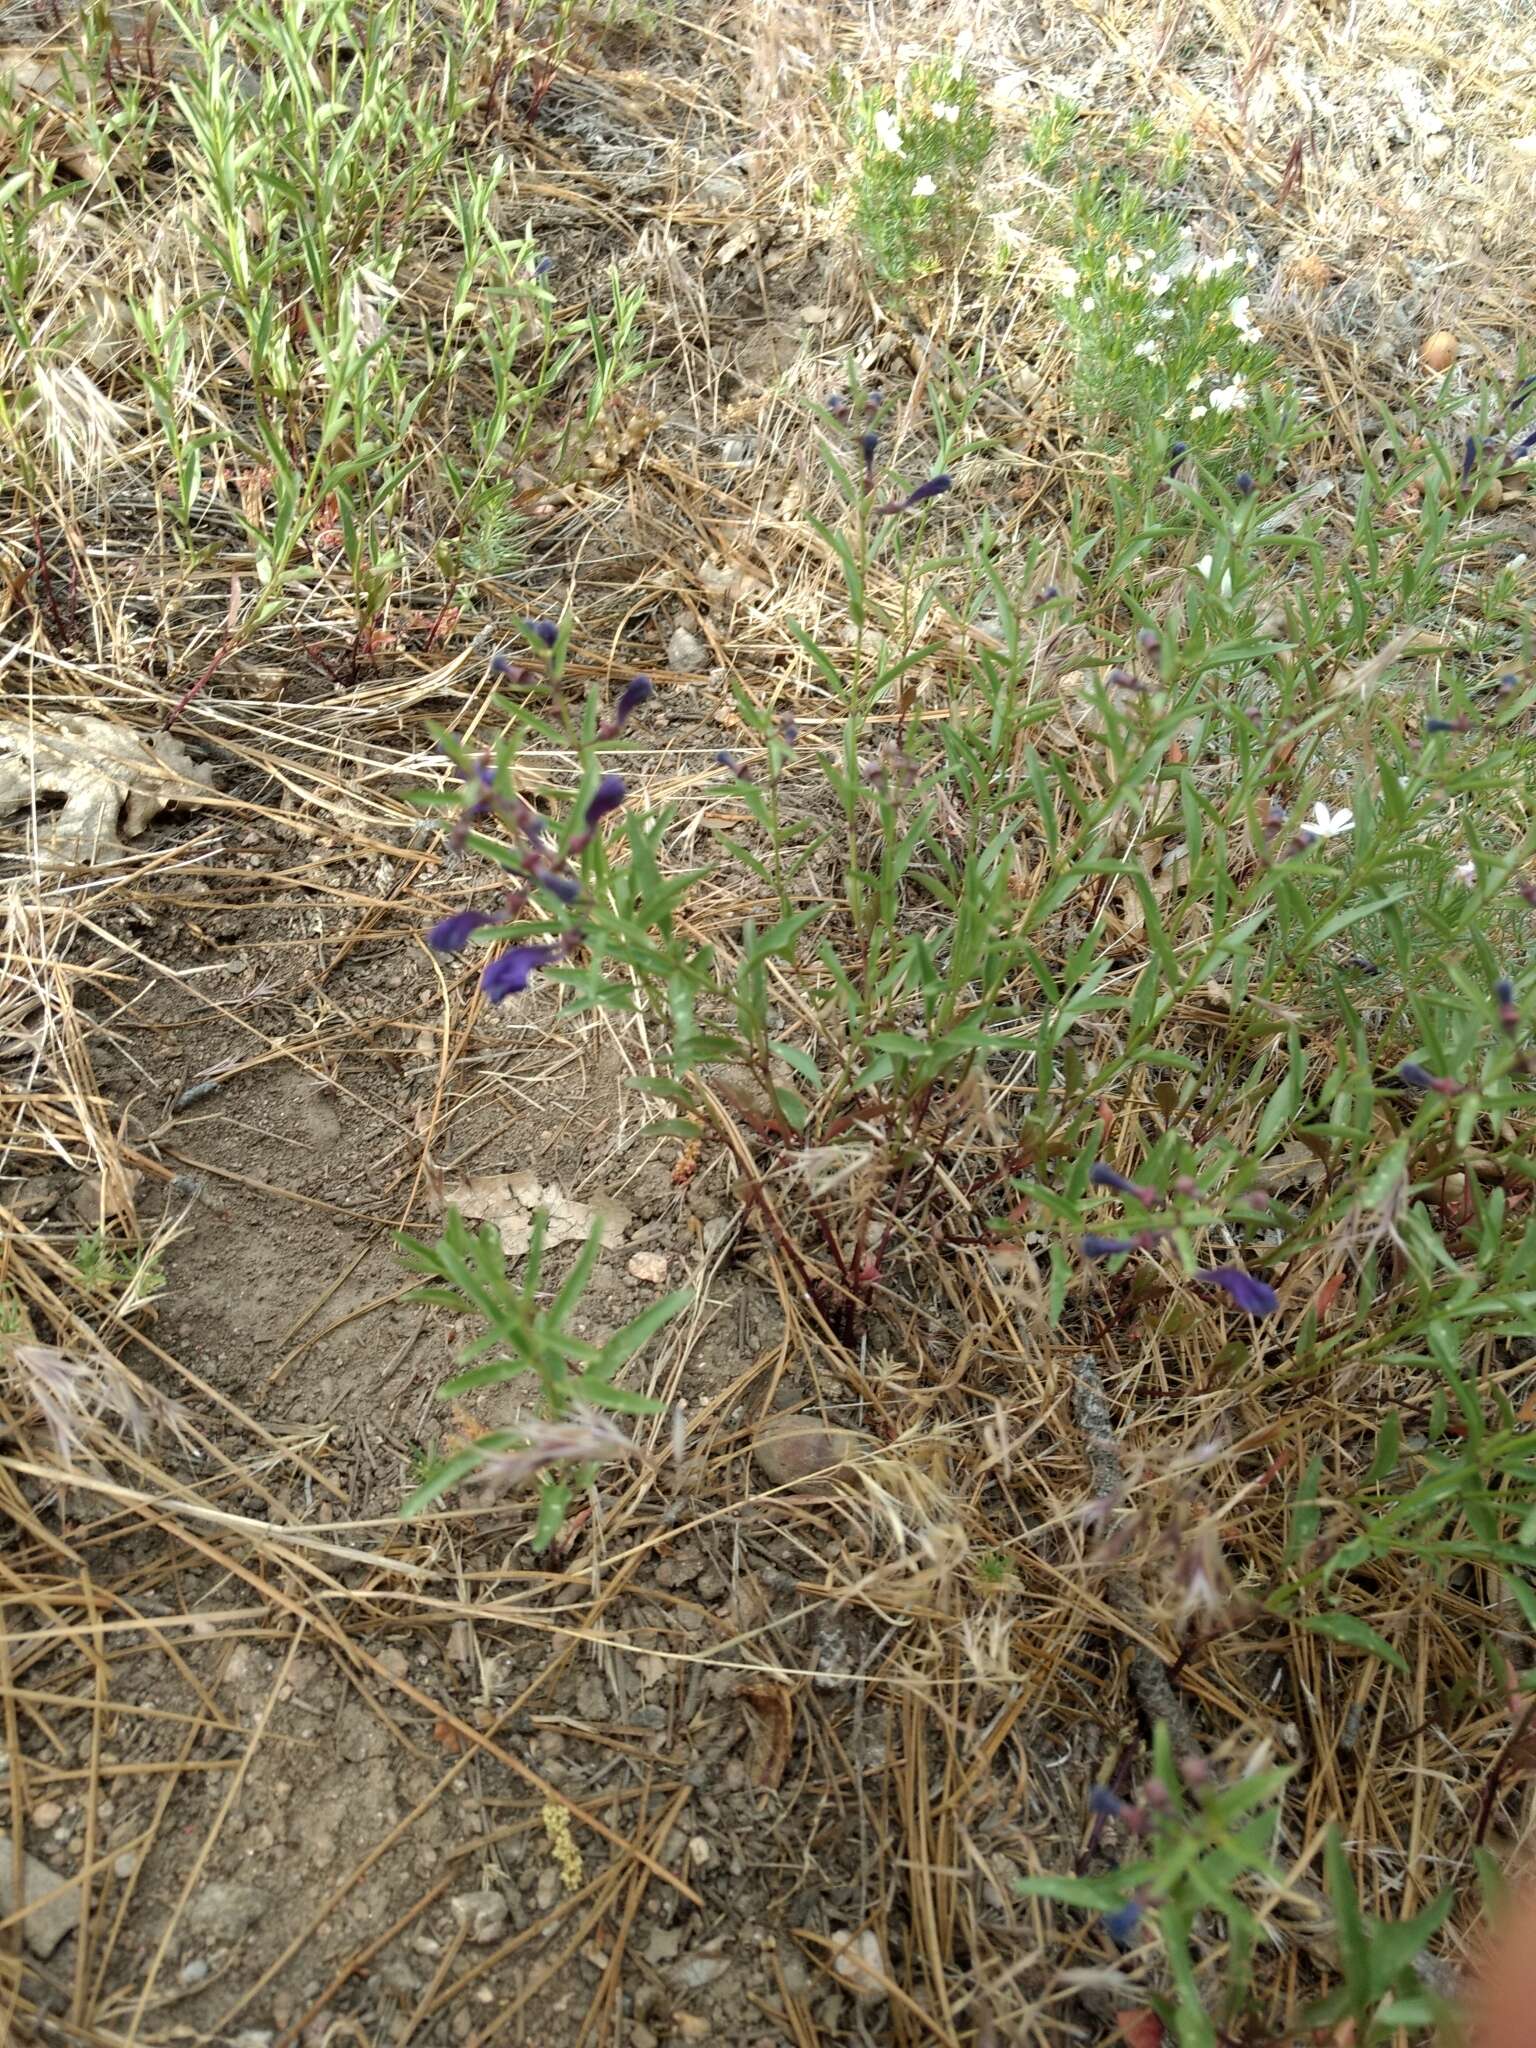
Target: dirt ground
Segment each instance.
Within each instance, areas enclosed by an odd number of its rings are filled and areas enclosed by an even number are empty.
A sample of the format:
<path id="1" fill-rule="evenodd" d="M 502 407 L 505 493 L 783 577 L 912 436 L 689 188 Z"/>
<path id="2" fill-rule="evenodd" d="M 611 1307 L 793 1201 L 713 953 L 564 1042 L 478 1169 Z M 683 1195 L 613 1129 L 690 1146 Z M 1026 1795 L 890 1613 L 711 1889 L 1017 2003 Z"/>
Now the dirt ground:
<path id="1" fill-rule="evenodd" d="M 408 648 L 342 688 L 318 665 L 233 664 L 177 727 L 212 779 L 208 805 L 162 813 L 116 867 L 39 877 L 12 819 L 3 1201 L 11 1278 L 29 1272 L 33 1315 L 70 1298 L 69 1249 L 96 1222 L 155 1253 L 165 1285 L 148 1311 L 95 1294 L 93 1329 L 174 1416 L 66 1485 L 29 1429 L 8 1436 L 0 1563 L 0 1788 L 0 1987 L 17 2041 L 287 2048 L 885 2041 L 967 2044 L 1112 2040 L 1113 1999 L 1086 1965 L 1067 1996 L 1011 1879 L 1080 1849 L 1083 1789 L 1141 1726 L 1129 1636 L 1065 1574 L 1091 1467 L 1072 1409 L 1073 1357 L 1047 1349 L 1002 1281 L 981 1328 L 946 1315 L 835 1347 L 792 1299 L 723 1158 L 644 1136 L 631 1047 L 605 1020 L 566 1021 L 552 987 L 495 1010 L 419 937 L 457 883 L 402 801 L 433 759 L 427 720 L 484 717 L 469 621 L 457 646 Z M 487 617 L 579 602 L 620 668 L 658 675 L 656 783 L 707 802 L 734 675 L 811 721 L 827 714 L 785 628 L 809 598 L 803 408 L 853 356 L 864 373 L 920 381 L 921 342 L 873 308 L 831 223 L 783 173 L 782 131 L 819 118 L 802 76 L 834 38 L 856 62 L 905 35 L 940 42 L 945 27 L 774 6 L 597 47 L 517 136 L 530 205 L 566 279 L 613 261 L 646 285 L 658 367 L 594 496 L 565 493 L 533 527 L 517 591 L 487 591 Z M 1283 8 L 1271 18 L 1216 5 L 1151 13 L 1062 8 L 977 18 L 1004 132 L 1053 91 L 1192 127 L 1208 206 L 1264 249 L 1265 311 L 1326 381 L 1416 389 L 1418 339 L 1447 323 L 1499 360 L 1529 313 L 1531 27 L 1464 10 L 1395 30 L 1375 11 Z M 398 1506 L 434 1450 L 521 1412 L 502 1392 L 449 1408 L 436 1394 L 465 1336 L 446 1311 L 413 1305 L 394 1242 L 465 1198 L 515 1225 L 522 1194 L 612 1232 L 586 1312 L 601 1337 L 670 1285 L 694 1288 L 695 1305 L 650 1354 L 645 1383 L 687 1417 L 681 1459 L 661 1432 L 539 1559 L 518 1500 L 402 1525 Z M 154 724 L 170 685 L 83 638 L 62 677 L 20 613 L 5 628 L 13 697 Z M 860 1428 L 887 1457 L 870 1485 L 781 1486 L 753 1453 L 754 1430 L 784 1406 Z M 1248 1675 L 1280 1753 L 1330 1741 L 1368 1699 L 1319 1704 L 1277 1659 Z M 1019 397 L 1019 503 L 1056 447 L 1048 338 Z M 954 1567 L 984 1527 L 1020 1561 L 997 1586 Z M 1215 1738 L 1243 1716 L 1214 1678 L 1190 1694 Z M 20 1811 L 29 1855 L 24 1948 L 8 1868 Z M 1047 315 L 1027 277 L 1006 321 Z M 132 561 L 103 568 L 103 592 L 131 590 Z M 696 642 L 687 672 L 668 661 L 680 625 Z M 1301 199 L 1279 197 L 1300 137 Z M 1297 1954 L 1327 1953 L 1299 1910 Z M 179 660 L 174 620 L 147 639 Z"/>

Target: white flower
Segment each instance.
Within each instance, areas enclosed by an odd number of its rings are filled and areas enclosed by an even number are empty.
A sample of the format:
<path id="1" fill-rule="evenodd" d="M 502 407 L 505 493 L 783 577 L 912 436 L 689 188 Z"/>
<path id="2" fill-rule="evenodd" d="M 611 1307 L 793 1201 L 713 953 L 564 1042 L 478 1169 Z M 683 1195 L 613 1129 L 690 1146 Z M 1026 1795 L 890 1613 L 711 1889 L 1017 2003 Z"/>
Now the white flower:
<path id="1" fill-rule="evenodd" d="M 1121 260 L 1118 255 L 1112 253 L 1105 261 L 1105 274 L 1108 279 L 1115 280 L 1120 276 L 1121 268 Z"/>
<path id="2" fill-rule="evenodd" d="M 1132 352 L 1137 357 L 1149 360 L 1159 360 L 1161 355 L 1161 348 L 1156 340 L 1149 338 L 1136 343 Z"/>
<path id="3" fill-rule="evenodd" d="M 1078 285 L 1080 281 L 1080 273 L 1070 266 L 1066 266 L 1062 273 L 1059 288 L 1062 297 L 1069 300 L 1075 298 Z"/>
<path id="4" fill-rule="evenodd" d="M 1477 866 L 1474 860 L 1469 859 L 1464 862 L 1456 865 L 1453 870 L 1454 877 L 1465 886 L 1470 888 L 1475 885 L 1477 878 Z"/>
<path id="5" fill-rule="evenodd" d="M 1172 322 L 1175 316 L 1172 308 L 1166 307 L 1153 307 L 1152 312 L 1152 317 L 1161 323 L 1166 324 Z"/>
<path id="6" fill-rule="evenodd" d="M 1222 414 L 1246 410 L 1252 402 L 1243 377 L 1239 374 L 1226 386 L 1213 386 L 1210 392 L 1210 403 L 1213 409 Z"/>
<path id="7" fill-rule="evenodd" d="M 1249 342 L 1256 342 L 1262 339 L 1262 330 L 1252 318 L 1250 308 L 1250 297 L 1246 293 L 1233 298 L 1228 309 L 1228 317 L 1241 336 Z"/>
<path id="8" fill-rule="evenodd" d="M 1094 310 L 1096 301 L 1092 294 L 1083 297 L 1081 304 L 1084 311 L 1091 312 Z"/>
<path id="9" fill-rule="evenodd" d="M 931 110 L 934 117 L 943 122 L 954 125 L 958 120 L 960 111 L 958 104 L 939 101 L 934 103 Z"/>
<path id="10" fill-rule="evenodd" d="M 1346 834 L 1353 830 L 1355 821 L 1353 812 L 1346 808 L 1334 811 L 1326 803 L 1319 801 L 1311 817 L 1306 820 L 1302 830 L 1311 839 L 1329 839 Z"/>
<path id="11" fill-rule="evenodd" d="M 919 198 L 926 198 L 934 196 L 937 190 L 936 182 L 931 175 L 925 174 L 918 177 L 915 181 L 912 188 L 913 196 Z"/>
<path id="12" fill-rule="evenodd" d="M 1123 268 L 1127 276 L 1135 276 L 1144 266 L 1144 259 L 1133 252 L 1125 258 Z"/>
<path id="13" fill-rule="evenodd" d="M 877 141 L 882 148 L 898 154 L 902 151 L 901 127 L 894 114 L 889 109 L 881 107 L 875 114 L 874 122 Z"/>
<path id="14" fill-rule="evenodd" d="M 1206 582 L 1210 584 L 1213 565 L 1213 558 L 1209 553 L 1197 560 L 1194 566 L 1196 570 Z M 1229 567 L 1223 571 L 1219 587 L 1219 595 L 1224 599 L 1229 599 L 1232 594 L 1232 579 Z"/>
<path id="15" fill-rule="evenodd" d="M 1191 407 L 1189 411 L 1189 416 L 1192 421 L 1197 421 L 1207 416 L 1209 408 L 1202 404 L 1198 404 Z"/>
<path id="16" fill-rule="evenodd" d="M 1171 287 L 1173 280 L 1169 273 L 1154 270 L 1147 279 L 1147 287 L 1149 294 L 1155 298 L 1161 298 Z"/>
<path id="17" fill-rule="evenodd" d="M 1187 385 L 1187 390 L 1192 391 L 1198 390 L 1201 386 L 1203 379 L 1201 375 L 1197 374 L 1190 378 Z"/>
<path id="18" fill-rule="evenodd" d="M 1198 282 L 1205 282 L 1225 274 L 1243 260 L 1237 250 L 1229 250 L 1216 257 L 1202 256 L 1196 264 L 1195 275 Z"/>

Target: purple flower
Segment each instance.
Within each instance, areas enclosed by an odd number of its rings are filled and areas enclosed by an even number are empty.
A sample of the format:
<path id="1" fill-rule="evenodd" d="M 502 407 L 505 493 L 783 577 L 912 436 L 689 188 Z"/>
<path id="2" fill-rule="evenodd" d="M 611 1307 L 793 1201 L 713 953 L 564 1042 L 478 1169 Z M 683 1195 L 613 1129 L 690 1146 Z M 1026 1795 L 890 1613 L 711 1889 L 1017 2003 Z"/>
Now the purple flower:
<path id="1" fill-rule="evenodd" d="M 436 951 L 455 954 L 464 947 L 477 930 L 496 923 L 497 919 L 477 910 L 464 910 L 440 921 L 431 928 L 427 935 L 428 944 Z"/>
<path id="2" fill-rule="evenodd" d="M 1495 984 L 1494 993 L 1498 1006 L 1499 1021 L 1506 1030 L 1512 1032 L 1519 1028 L 1520 1016 L 1514 984 L 1508 977 L 1501 977 Z"/>
<path id="3" fill-rule="evenodd" d="M 600 739 L 609 740 L 621 736 L 630 717 L 654 695 L 654 687 L 649 678 L 642 674 L 634 677 L 620 694 L 611 717 L 599 727 L 598 735 Z"/>
<path id="4" fill-rule="evenodd" d="M 1090 1259 L 1106 1258 L 1134 1250 L 1136 1246 L 1133 1239 L 1089 1234 L 1082 1238 L 1080 1247 L 1084 1256 Z"/>
<path id="5" fill-rule="evenodd" d="M 1255 480 L 1250 473 L 1244 471 L 1238 473 L 1234 481 L 1235 492 L 1239 497 L 1246 498 L 1254 493 L 1255 487 Z"/>
<path id="6" fill-rule="evenodd" d="M 1234 1306 L 1255 1317 L 1272 1314 L 1279 1308 L 1278 1296 L 1271 1286 L 1237 1267 L 1221 1267 L 1197 1272 L 1194 1276 L 1196 1284 L 1219 1287 L 1228 1295 Z"/>
<path id="7" fill-rule="evenodd" d="M 847 397 L 843 392 L 835 391 L 825 397 L 824 403 L 827 410 L 837 421 L 844 422 L 850 417 L 851 407 Z"/>
<path id="8" fill-rule="evenodd" d="M 876 458 L 879 445 L 879 435 L 872 431 L 867 431 L 860 436 L 859 445 L 863 455 L 866 488 L 873 485 Z"/>
<path id="9" fill-rule="evenodd" d="M 559 629 L 556 622 L 542 618 L 540 619 L 526 619 L 521 622 L 524 630 L 530 638 L 538 640 L 547 649 L 553 649 L 558 638 Z"/>
<path id="10" fill-rule="evenodd" d="M 548 255 L 541 255 L 535 261 L 532 268 L 532 276 L 537 280 L 541 280 L 549 276 L 553 269 L 553 258 Z"/>
<path id="11" fill-rule="evenodd" d="M 581 885 L 577 878 L 541 864 L 535 864 L 530 871 L 530 878 L 535 885 L 547 891 L 565 904 L 571 904 L 579 900 Z"/>
<path id="12" fill-rule="evenodd" d="M 531 974 L 562 954 L 563 948 L 555 944 L 525 944 L 512 947 L 499 955 L 487 965 L 482 976 L 482 987 L 490 1002 L 498 1002 L 510 995 L 525 992 Z"/>
<path id="13" fill-rule="evenodd" d="M 1448 1096 L 1455 1096 L 1462 1092 L 1461 1084 L 1448 1077 L 1437 1076 L 1418 1063 L 1410 1061 L 1402 1064 L 1398 1071 L 1400 1079 L 1409 1087 Z"/>
<path id="14" fill-rule="evenodd" d="M 517 657 L 499 651 L 491 657 L 490 666 L 492 673 L 514 685 L 539 680 L 539 672 Z"/>
<path id="15" fill-rule="evenodd" d="M 1089 1812 L 1097 1816 L 1111 1818 L 1118 1817 L 1125 1807 L 1125 1801 L 1107 1785 L 1097 1784 L 1091 1788 L 1088 1801 Z"/>
<path id="16" fill-rule="evenodd" d="M 1468 733 L 1472 728 L 1472 721 L 1464 715 L 1454 719 L 1436 717 L 1425 718 L 1424 729 L 1425 734 L 1437 734 Z"/>
<path id="17" fill-rule="evenodd" d="M 1105 1188 L 1139 1199 L 1146 1207 L 1161 1206 L 1162 1198 L 1159 1191 L 1136 1183 L 1109 1166 L 1097 1161 L 1091 1168 L 1089 1178 L 1091 1186 Z"/>
<path id="18" fill-rule="evenodd" d="M 585 822 L 589 831 L 595 828 L 602 820 L 620 807 L 626 799 L 626 786 L 621 776 L 609 773 L 600 780 L 585 810 Z"/>
<path id="19" fill-rule="evenodd" d="M 1105 1915 L 1103 1922 L 1105 1928 L 1117 1945 L 1123 1948 L 1131 1946 L 1145 1909 L 1133 1900 Z"/>
<path id="20" fill-rule="evenodd" d="M 614 719 L 621 728 L 634 713 L 654 695 L 654 687 L 647 675 L 639 674 L 632 678 L 620 695 L 615 708 Z"/>
<path id="21" fill-rule="evenodd" d="M 952 479 L 948 474 L 939 473 L 918 486 L 903 499 L 889 501 L 875 508 L 878 514 L 894 515 L 948 493 L 953 488 Z"/>

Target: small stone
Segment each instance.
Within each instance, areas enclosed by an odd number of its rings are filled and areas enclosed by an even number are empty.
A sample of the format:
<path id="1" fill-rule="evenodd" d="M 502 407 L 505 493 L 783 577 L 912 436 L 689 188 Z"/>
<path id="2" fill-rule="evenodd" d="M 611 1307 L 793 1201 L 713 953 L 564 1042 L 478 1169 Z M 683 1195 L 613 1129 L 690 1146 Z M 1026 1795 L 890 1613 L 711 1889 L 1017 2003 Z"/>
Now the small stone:
<path id="1" fill-rule="evenodd" d="M 472 1944 L 490 1946 L 500 1939 L 505 1930 L 508 1918 L 508 1903 L 501 1892 L 488 1889 L 454 1896 L 450 1901 L 451 1910 Z"/>
<path id="2" fill-rule="evenodd" d="M 1427 369 L 1440 374 L 1449 369 L 1458 356 L 1460 348 L 1459 338 L 1452 330 L 1443 329 L 1435 332 L 1425 341 L 1420 350 L 1421 359 Z"/>
<path id="3" fill-rule="evenodd" d="M 35 1825 L 41 1829 L 47 1829 L 56 1825 L 62 1817 L 63 1809 L 59 1801 L 45 1800 L 37 1805 L 33 1810 L 32 1818 Z"/>
<path id="4" fill-rule="evenodd" d="M 232 1945 L 268 1913 L 266 1895 L 252 1887 L 236 1883 L 215 1883 L 202 1887 L 187 1909 L 186 1922 L 189 1929 L 219 1946 Z"/>
<path id="5" fill-rule="evenodd" d="M 230 2048 L 271 2048 L 276 2037 L 274 2031 L 267 2029 L 248 2029 L 235 2034 Z"/>
<path id="6" fill-rule="evenodd" d="M 642 1251 L 634 1254 L 627 1262 L 627 1270 L 633 1278 L 645 1284 L 661 1286 L 667 1282 L 669 1269 L 666 1257 L 659 1253 Z"/>
<path id="7" fill-rule="evenodd" d="M 689 1839 L 687 1847 L 690 1860 L 696 1868 L 702 1868 L 710 1861 L 713 1854 L 712 1846 L 703 1835 L 695 1835 Z"/>
<path id="8" fill-rule="evenodd" d="M 577 1696 L 577 1711 L 590 1726 L 605 1722 L 610 1718 L 611 1710 L 607 1689 L 602 1679 L 594 1674 L 583 1679 L 578 1687 Z"/>
<path id="9" fill-rule="evenodd" d="M 631 2025 L 628 2038 L 629 2048 L 659 2048 L 659 2037 L 647 2026 L 640 2021 Z"/>
<path id="10" fill-rule="evenodd" d="M 1425 137 L 1422 144 L 1422 151 L 1425 164 L 1429 166 L 1442 162 L 1450 154 L 1453 147 L 1452 137 L 1448 133 L 1438 132 Z"/>
<path id="11" fill-rule="evenodd" d="M 179 1982 L 185 1987 L 194 1986 L 204 1981 L 210 1973 L 210 1966 L 207 1960 L 202 1958 L 195 1958 L 184 1964 L 179 1973 Z"/>
<path id="12" fill-rule="evenodd" d="M 389 1677 L 396 1679 L 404 1679 L 408 1674 L 408 1662 L 404 1652 L 393 1645 L 380 1652 L 377 1660 L 380 1667 Z"/>
<path id="13" fill-rule="evenodd" d="M 121 1881 L 126 1881 L 133 1876 L 137 1868 L 137 1859 L 132 1853 L 123 1853 L 116 1858 L 113 1865 L 114 1875 Z"/>
<path id="14" fill-rule="evenodd" d="M 730 1959 L 720 1956 L 694 1954 L 682 1958 L 667 1971 L 667 1978 L 672 1989 L 679 1992 L 695 1991 L 705 1988 L 727 1973 L 731 1966 Z"/>
<path id="15" fill-rule="evenodd" d="M 798 1486 L 847 1462 L 861 1448 L 861 1440 L 851 1431 L 825 1427 L 813 1418 L 775 1413 L 766 1417 L 753 1434 L 753 1459 L 768 1486 Z"/>
<path id="16" fill-rule="evenodd" d="M 712 2023 L 704 2019 L 678 2010 L 673 2013 L 672 2021 L 674 2032 L 682 2039 L 688 2041 L 703 2041 L 709 2039 L 712 2031 Z"/>
<path id="17" fill-rule="evenodd" d="M 454 2039 L 461 2042 L 467 2039 L 474 2025 L 473 2017 L 467 2008 L 461 2008 L 451 2020 L 451 2031 Z"/>
<path id="18" fill-rule="evenodd" d="M 856 1933 L 842 1932 L 831 1936 L 828 1960 L 832 1972 L 861 2003 L 873 2002 L 887 1996 L 882 1979 L 886 1973 L 880 1943 L 873 1930 L 865 1928 Z"/>
<path id="19" fill-rule="evenodd" d="M 558 1871 L 551 1867 L 543 1870 L 539 1877 L 535 1894 L 537 1907 L 542 1913 L 551 1910 L 561 1896 L 562 1884 Z"/>
<path id="20" fill-rule="evenodd" d="M 679 624 L 670 637 L 667 646 L 668 665 L 672 670 L 688 673 L 701 672 L 708 660 L 708 649 L 686 625 Z"/>
<path id="21" fill-rule="evenodd" d="M 37 1958 L 46 1960 L 68 1934 L 78 1926 L 80 1917 L 80 1894 L 77 1886 L 50 1898 L 48 1903 L 27 1912 L 22 1926 L 27 1946 Z M 26 1905 L 55 1892 L 65 1880 L 29 1852 L 23 1856 L 23 1900 Z M 13 1858 L 9 1836 L 0 1830 L 0 1917 L 8 1916 L 15 1908 L 13 1889 Z"/>

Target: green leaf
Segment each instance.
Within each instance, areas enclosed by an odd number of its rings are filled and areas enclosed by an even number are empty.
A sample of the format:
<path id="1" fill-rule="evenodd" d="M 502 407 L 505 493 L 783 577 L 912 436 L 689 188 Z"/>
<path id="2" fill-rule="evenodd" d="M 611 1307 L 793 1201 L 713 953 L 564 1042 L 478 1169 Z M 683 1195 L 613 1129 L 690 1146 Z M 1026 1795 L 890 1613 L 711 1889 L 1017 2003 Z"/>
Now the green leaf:
<path id="1" fill-rule="evenodd" d="M 1406 1661 L 1375 1629 L 1358 1616 L 1338 1612 L 1299 1619 L 1297 1624 L 1309 1632 L 1348 1646 L 1366 1651 L 1386 1661 L 1405 1676 L 1410 1675 Z"/>
<path id="2" fill-rule="evenodd" d="M 1330 1825 L 1324 1844 L 1324 1855 L 1327 1890 L 1334 1911 L 1340 1960 L 1348 1988 L 1356 2001 L 1363 2003 L 1367 1996 L 1370 1979 L 1369 1946 L 1364 1918 L 1361 1913 L 1354 1878 L 1336 1825 Z"/>
<path id="3" fill-rule="evenodd" d="M 573 1495 L 573 1489 L 565 1482 L 546 1480 L 540 1484 L 538 1512 L 529 1545 L 535 1553 L 544 1551 L 561 1528 Z"/>

